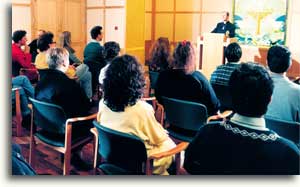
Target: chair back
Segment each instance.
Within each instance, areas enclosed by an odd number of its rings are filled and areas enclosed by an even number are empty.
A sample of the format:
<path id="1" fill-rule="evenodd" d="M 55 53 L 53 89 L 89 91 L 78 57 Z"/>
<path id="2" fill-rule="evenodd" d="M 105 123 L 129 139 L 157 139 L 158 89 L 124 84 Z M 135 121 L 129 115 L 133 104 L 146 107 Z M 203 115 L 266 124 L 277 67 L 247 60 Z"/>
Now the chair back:
<path id="1" fill-rule="evenodd" d="M 217 97 L 219 100 L 221 104 L 221 110 L 233 109 L 232 108 L 232 98 L 230 93 L 229 86 L 214 84 L 212 84 L 212 86 L 215 92 Z"/>
<path id="2" fill-rule="evenodd" d="M 151 89 L 155 89 L 159 74 L 159 72 L 151 71 L 149 71 L 150 85 L 150 87 Z"/>
<path id="3" fill-rule="evenodd" d="M 14 76 L 14 77 L 19 75 L 20 74 L 20 70 L 22 67 L 18 62 L 14 61 L 12 61 L 12 76 Z"/>
<path id="4" fill-rule="evenodd" d="M 170 127 L 174 126 L 181 129 L 191 131 L 198 131 L 201 127 L 202 126 L 206 124 L 207 118 L 207 111 L 206 107 L 202 104 L 194 102 L 187 101 L 181 100 L 165 97 L 163 95 L 162 100 L 163 98 L 164 108 L 166 113 L 166 117 L 169 123 Z"/>
<path id="5" fill-rule="evenodd" d="M 64 111 L 60 106 L 50 103 L 39 101 L 35 99 L 31 98 L 28 99 L 32 102 L 33 107 L 34 121 L 35 125 L 43 130 L 53 133 L 64 134 L 65 132 L 65 123 L 67 119 L 67 118 Z"/>
<path id="6" fill-rule="evenodd" d="M 38 69 L 39 76 L 39 80 L 42 80 L 45 76 L 48 69 Z"/>
<path id="7" fill-rule="evenodd" d="M 21 67 L 20 72 L 19 74 L 28 77 L 28 78 L 32 84 L 34 84 L 38 82 L 39 80 L 39 74 L 37 70 L 38 69 L 32 68 L 22 68 Z"/>
<path id="8" fill-rule="evenodd" d="M 300 143 L 300 123 L 294 122 L 285 121 L 277 119 L 269 118 L 265 118 L 266 123 L 266 127 L 274 131 L 281 136 L 290 140 L 297 144 L 299 147 Z"/>
<path id="9" fill-rule="evenodd" d="M 143 142 L 138 137 L 129 134 L 116 131 L 105 127 L 101 125 L 96 121 L 93 122 L 97 130 L 99 135 L 99 147 L 98 152 L 104 160 L 108 163 L 113 164 L 127 171 L 131 174 L 141 174 L 144 168 L 144 164 L 147 159 L 147 154 L 145 146 Z"/>

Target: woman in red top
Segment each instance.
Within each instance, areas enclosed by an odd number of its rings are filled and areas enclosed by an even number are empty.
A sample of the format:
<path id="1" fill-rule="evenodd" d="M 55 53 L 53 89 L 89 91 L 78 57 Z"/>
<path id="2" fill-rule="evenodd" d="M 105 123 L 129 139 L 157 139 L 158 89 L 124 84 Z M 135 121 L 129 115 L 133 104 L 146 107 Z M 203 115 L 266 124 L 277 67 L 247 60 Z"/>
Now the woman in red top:
<path id="1" fill-rule="evenodd" d="M 26 44 L 27 40 L 26 33 L 26 31 L 22 30 L 18 30 L 14 32 L 12 38 L 14 43 L 12 45 L 12 76 L 14 77 L 19 75 L 20 73 L 20 69 L 22 68 L 31 69 L 28 74 L 25 75 L 32 81 L 36 79 L 37 79 L 37 71 L 34 65 L 32 64 L 31 63 L 31 54 L 29 53 L 29 49 L 30 49 Z"/>

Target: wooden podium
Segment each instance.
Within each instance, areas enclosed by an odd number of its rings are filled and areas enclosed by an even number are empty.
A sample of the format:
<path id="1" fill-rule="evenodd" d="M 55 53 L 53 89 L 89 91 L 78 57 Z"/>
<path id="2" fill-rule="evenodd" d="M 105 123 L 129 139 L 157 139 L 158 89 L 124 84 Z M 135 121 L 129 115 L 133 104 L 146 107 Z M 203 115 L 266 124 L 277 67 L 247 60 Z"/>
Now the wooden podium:
<path id="1" fill-rule="evenodd" d="M 218 66 L 223 64 L 224 54 L 224 44 L 227 45 L 224 42 L 224 34 L 212 33 L 204 33 L 203 36 L 203 41 L 199 43 L 198 42 L 200 41 L 197 41 L 197 51 L 199 60 L 197 60 L 197 62 L 201 63 L 197 66 L 209 81 L 212 73 L 216 68 Z"/>

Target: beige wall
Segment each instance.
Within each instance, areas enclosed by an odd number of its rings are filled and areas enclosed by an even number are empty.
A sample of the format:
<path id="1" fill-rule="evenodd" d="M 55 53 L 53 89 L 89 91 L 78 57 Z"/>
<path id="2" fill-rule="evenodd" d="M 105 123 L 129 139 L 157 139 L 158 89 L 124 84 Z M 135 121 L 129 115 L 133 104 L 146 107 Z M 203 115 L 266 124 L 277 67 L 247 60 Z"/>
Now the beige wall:
<path id="1" fill-rule="evenodd" d="M 12 32 L 14 32 L 16 30 L 21 30 L 19 29 L 26 30 L 27 32 L 27 34 L 28 44 L 31 40 L 31 38 L 34 37 L 34 32 L 32 37 L 31 25 L 31 1 L 29 0 L 12 0 Z"/>
<path id="2" fill-rule="evenodd" d="M 109 41 L 115 41 L 119 43 L 121 48 L 125 48 L 125 31 L 126 25 L 125 14 L 126 16 L 125 4 L 126 0 L 87 0 L 86 15 L 87 25 L 86 30 L 87 28 L 87 42 L 91 41 L 90 31 L 93 26 L 99 25 L 104 28 L 104 37 L 102 43 Z"/>

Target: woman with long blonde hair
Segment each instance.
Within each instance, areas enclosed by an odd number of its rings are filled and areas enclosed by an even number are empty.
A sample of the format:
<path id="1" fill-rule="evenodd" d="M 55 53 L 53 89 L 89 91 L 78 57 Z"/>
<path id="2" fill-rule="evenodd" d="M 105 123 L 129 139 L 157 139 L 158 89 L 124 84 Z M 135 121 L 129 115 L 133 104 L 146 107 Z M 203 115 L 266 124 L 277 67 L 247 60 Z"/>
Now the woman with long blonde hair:
<path id="1" fill-rule="evenodd" d="M 82 61 L 75 55 L 75 51 L 71 46 L 71 32 L 67 31 L 63 31 L 59 36 L 59 40 L 58 47 L 61 47 L 66 49 L 69 53 L 69 57 L 70 65 L 78 66 L 78 65 L 82 64 Z"/>

